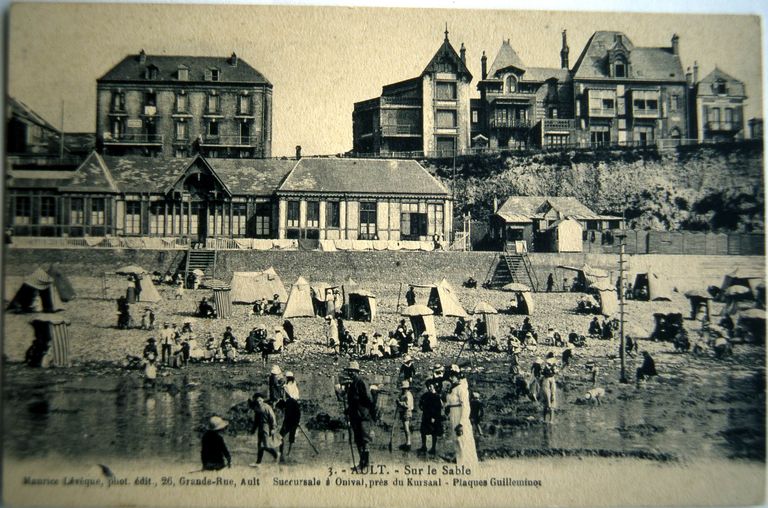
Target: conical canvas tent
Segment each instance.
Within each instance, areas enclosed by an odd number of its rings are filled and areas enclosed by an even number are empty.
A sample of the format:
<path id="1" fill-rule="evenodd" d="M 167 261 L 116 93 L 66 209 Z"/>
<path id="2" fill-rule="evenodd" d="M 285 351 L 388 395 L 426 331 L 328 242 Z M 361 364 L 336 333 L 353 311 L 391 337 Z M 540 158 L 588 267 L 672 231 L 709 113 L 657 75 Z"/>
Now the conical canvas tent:
<path id="1" fill-rule="evenodd" d="M 228 286 L 218 285 L 213 289 L 214 295 L 214 300 L 217 319 L 226 319 L 232 316 L 232 311 L 231 290 Z"/>
<path id="2" fill-rule="evenodd" d="M 61 299 L 64 303 L 72 300 L 76 297 L 76 293 L 71 283 L 65 274 L 58 269 L 59 268 L 52 264 L 46 272 L 53 278 Z"/>
<path id="3" fill-rule="evenodd" d="M 375 295 L 367 291 L 357 289 L 349 293 L 349 319 L 360 321 L 368 321 L 372 322 L 375 318 L 377 312 Z"/>
<path id="4" fill-rule="evenodd" d="M 604 270 L 591 267 L 586 264 L 580 267 L 560 265 L 557 268 L 574 271 L 576 272 L 576 283 L 571 289 L 575 291 L 585 291 L 589 286 L 602 279 L 607 279 L 610 275 Z"/>
<path id="5" fill-rule="evenodd" d="M 418 337 L 425 333 L 433 337 L 437 337 L 434 322 L 433 311 L 426 306 L 417 304 L 407 307 L 402 311 L 401 315 L 410 319 L 411 326 L 414 331 L 414 335 Z"/>
<path id="6" fill-rule="evenodd" d="M 650 272 L 636 274 L 633 286 L 633 295 L 635 299 L 647 301 L 658 300 L 671 300 L 673 291 L 667 280 L 660 278 L 657 274 Z"/>
<path id="7" fill-rule="evenodd" d="M 231 296 L 233 303 L 253 303 L 262 299 L 272 300 L 276 293 L 282 302 L 286 301 L 288 297 L 287 292 L 280 278 L 272 267 L 262 272 L 234 272 L 230 285 L 232 292 Z"/>
<path id="8" fill-rule="evenodd" d="M 534 302 L 533 295 L 529 287 L 519 283 L 513 282 L 502 286 L 501 290 L 513 293 L 512 297 L 514 300 L 511 305 L 512 311 L 519 314 L 530 315 L 534 312 Z"/>
<path id="9" fill-rule="evenodd" d="M 490 305 L 485 302 L 481 301 L 475 307 L 472 311 L 473 315 L 479 316 L 485 322 L 487 335 L 489 337 L 494 337 L 499 338 L 499 328 L 498 311 Z"/>
<path id="10" fill-rule="evenodd" d="M 314 317 L 315 314 L 310 285 L 304 278 L 300 276 L 292 287 L 291 292 L 288 298 L 283 315 L 284 318 L 309 317 Z"/>
<path id="11" fill-rule="evenodd" d="M 432 287 L 427 305 L 434 311 L 436 315 L 459 317 L 465 317 L 469 316 L 459 302 L 452 288 L 445 278 L 441 282 Z"/>
<path id="12" fill-rule="evenodd" d="M 40 268 L 39 268 L 26 278 L 9 304 L 8 309 L 13 309 L 25 312 L 34 312 L 37 299 L 39 298 L 43 312 L 55 312 L 63 309 L 61 300 L 58 289 L 53 278 Z"/>
<path id="13" fill-rule="evenodd" d="M 162 299 L 150 277 L 145 275 L 146 276 L 140 276 L 139 283 L 140 293 L 138 296 L 138 302 L 144 302 L 153 303 Z"/>

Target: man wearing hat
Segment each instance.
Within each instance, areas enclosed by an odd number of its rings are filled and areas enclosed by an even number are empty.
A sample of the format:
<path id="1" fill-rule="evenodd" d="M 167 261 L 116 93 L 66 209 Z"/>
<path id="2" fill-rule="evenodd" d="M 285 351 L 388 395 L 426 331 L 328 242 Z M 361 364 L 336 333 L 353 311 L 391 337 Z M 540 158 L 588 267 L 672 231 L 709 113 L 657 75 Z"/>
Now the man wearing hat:
<path id="1" fill-rule="evenodd" d="M 369 465 L 370 461 L 368 446 L 372 439 L 371 432 L 371 426 L 375 412 L 375 406 L 369 394 L 367 386 L 360 376 L 360 367 L 358 361 L 351 361 L 346 370 L 349 380 L 339 388 L 347 392 L 339 395 L 346 396 L 346 410 L 355 443 L 358 449 L 360 459 L 360 463 L 357 467 L 359 471 L 364 469 Z"/>
<path id="2" fill-rule="evenodd" d="M 158 353 L 156 345 L 156 340 L 154 337 L 150 337 L 146 342 L 142 355 L 143 359 L 147 359 L 149 354 L 152 353 L 156 359 L 157 355 L 158 357 Z"/>
<path id="3" fill-rule="evenodd" d="M 412 382 L 415 375 L 415 367 L 413 364 L 413 358 L 409 355 L 405 355 L 402 362 L 399 372 L 399 377 L 404 381 Z"/>
<path id="4" fill-rule="evenodd" d="M 277 401 L 285 399 L 285 388 L 286 380 L 283 376 L 281 368 L 277 365 L 273 365 L 271 368 L 268 380 L 268 393 L 269 395 L 268 402 L 274 405 Z"/>
<path id="5" fill-rule="evenodd" d="M 296 431 L 300 424 L 301 410 L 298 402 L 299 398 L 299 390 L 293 372 L 289 371 L 285 372 L 286 380 L 283 391 L 284 399 L 277 404 L 282 407 L 284 411 L 284 418 L 279 432 L 283 439 L 279 449 L 281 457 L 284 457 L 283 449 L 287 434 L 289 446 L 288 449 L 288 455 L 291 452 L 292 446 L 295 441 Z"/>
<path id="6" fill-rule="evenodd" d="M 218 416 L 212 416 L 209 421 L 208 428 L 202 436 L 201 457 L 203 470 L 219 470 L 225 467 L 231 467 L 231 457 L 221 433 L 228 425 L 227 421 Z"/>
<path id="7" fill-rule="evenodd" d="M 279 315 L 281 312 L 281 305 L 280 298 L 279 294 L 274 294 L 270 309 L 269 308 L 269 313 L 276 315 Z"/>
<path id="8" fill-rule="evenodd" d="M 432 377 L 428 382 L 434 382 L 436 391 L 439 396 L 443 395 L 444 382 L 446 381 L 445 376 L 445 367 L 441 364 L 437 363 L 433 366 Z"/>
<path id="9" fill-rule="evenodd" d="M 161 358 L 161 363 L 168 365 L 170 364 L 172 350 L 172 346 L 175 341 L 175 334 L 171 328 L 170 329 L 170 324 L 166 322 L 163 329 L 160 334 L 160 338 L 161 350 L 162 353 Z"/>
<path id="10" fill-rule="evenodd" d="M 410 382 L 407 380 L 403 380 L 400 385 L 401 389 L 401 393 L 397 401 L 399 416 L 405 436 L 405 443 L 399 447 L 402 450 L 407 451 L 411 451 L 411 433 L 410 424 L 413 412 L 414 406 L 413 396 L 410 390 Z"/>
<path id="11" fill-rule="evenodd" d="M 263 394 L 256 392 L 248 403 L 254 412 L 254 418 L 251 430 L 251 434 L 257 433 L 257 464 L 261 463 L 264 451 L 266 451 L 275 457 L 275 462 L 279 461 L 280 456 L 278 451 L 273 446 L 276 423 L 276 419 L 275 414 L 271 406 L 266 402 Z"/>
<path id="12" fill-rule="evenodd" d="M 443 404 L 438 390 L 442 384 L 442 374 L 440 379 L 432 378 L 425 382 L 427 391 L 420 397 L 419 407 L 422 412 L 422 417 L 420 429 L 422 446 L 418 451 L 422 453 L 427 452 L 426 440 L 428 435 L 433 438 L 429 452 L 432 456 L 436 454 L 436 446 L 438 438 L 443 435 Z"/>

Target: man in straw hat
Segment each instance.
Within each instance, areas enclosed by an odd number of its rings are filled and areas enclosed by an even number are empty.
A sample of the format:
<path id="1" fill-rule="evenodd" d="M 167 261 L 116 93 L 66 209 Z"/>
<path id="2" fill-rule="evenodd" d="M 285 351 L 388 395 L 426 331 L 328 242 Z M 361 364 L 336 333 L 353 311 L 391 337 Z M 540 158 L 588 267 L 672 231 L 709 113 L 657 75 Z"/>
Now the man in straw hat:
<path id="1" fill-rule="evenodd" d="M 286 435 L 288 438 L 288 455 L 291 452 L 292 446 L 295 441 L 296 431 L 300 424 L 301 410 L 298 402 L 299 398 L 299 389 L 293 372 L 287 371 L 285 374 L 286 378 L 286 382 L 284 386 L 284 399 L 277 404 L 284 410 L 284 418 L 279 432 L 283 439 L 280 445 L 280 456 L 284 457 L 283 451 Z"/>
<path id="2" fill-rule="evenodd" d="M 221 432 L 228 426 L 228 422 L 219 416 L 212 416 L 209 421 L 208 430 L 206 430 L 202 437 L 201 456 L 203 470 L 219 470 L 225 467 L 231 467 L 231 457 L 223 438 Z"/>
<path id="3" fill-rule="evenodd" d="M 399 372 L 399 377 L 404 381 L 412 382 L 415 375 L 415 367 L 413 364 L 413 358 L 409 355 L 404 355 L 401 366 Z"/>
<path id="4" fill-rule="evenodd" d="M 410 423 L 413 415 L 414 403 L 413 396 L 410 390 L 410 380 L 403 380 L 400 385 L 401 389 L 401 393 L 397 401 L 398 409 L 398 414 L 405 436 L 405 443 L 399 447 L 402 450 L 407 451 L 411 451 L 411 434 Z"/>
<path id="5" fill-rule="evenodd" d="M 360 367 L 358 361 L 351 361 L 346 369 L 347 379 L 338 388 L 340 396 L 345 396 L 347 414 L 355 443 L 359 452 L 360 462 L 357 467 L 360 472 L 369 465 L 370 461 L 368 446 L 372 439 L 371 428 L 375 413 L 375 406 L 369 394 L 367 386 L 360 376 Z"/>

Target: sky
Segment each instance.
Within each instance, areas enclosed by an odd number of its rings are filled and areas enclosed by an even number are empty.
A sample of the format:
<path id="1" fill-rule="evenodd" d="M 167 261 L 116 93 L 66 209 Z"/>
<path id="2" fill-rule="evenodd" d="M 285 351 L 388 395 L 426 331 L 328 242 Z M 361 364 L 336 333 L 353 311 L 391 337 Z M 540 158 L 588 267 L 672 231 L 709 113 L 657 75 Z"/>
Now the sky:
<path id="1" fill-rule="evenodd" d="M 559 67 L 561 31 L 567 29 L 571 67 L 595 30 L 623 31 L 635 46 L 668 47 L 674 32 L 680 36 L 680 54 L 684 68 L 698 61 L 701 78 L 716 66 L 745 83 L 749 98 L 745 118 L 762 116 L 761 18 L 747 15 L 713 15 L 446 9 L 410 9 L 398 8 L 225 5 L 20 3 L 10 7 L 7 91 L 59 128 L 63 101 L 65 132 L 94 132 L 95 123 L 96 80 L 127 55 L 144 50 L 150 55 L 230 55 L 233 51 L 267 77 L 273 85 L 273 156 L 292 155 L 297 144 L 305 155 L 340 153 L 352 148 L 352 112 L 354 102 L 379 96 L 383 85 L 418 76 L 442 43 L 447 22 L 450 40 L 457 52 L 463 41 L 474 86 L 480 78 L 480 57 L 485 50 L 489 68 L 503 40 L 508 39 L 526 65 L 534 67 Z"/>

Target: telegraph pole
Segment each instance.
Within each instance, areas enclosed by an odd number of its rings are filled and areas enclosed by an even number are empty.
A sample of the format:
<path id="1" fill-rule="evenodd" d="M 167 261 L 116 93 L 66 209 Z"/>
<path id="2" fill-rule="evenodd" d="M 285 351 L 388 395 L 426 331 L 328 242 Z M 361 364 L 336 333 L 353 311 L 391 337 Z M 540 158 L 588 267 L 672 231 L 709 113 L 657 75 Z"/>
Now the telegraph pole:
<path id="1" fill-rule="evenodd" d="M 63 160 L 64 154 L 64 102 L 62 98 L 61 103 L 61 120 L 60 125 L 61 123 L 60 138 L 59 157 L 60 161 Z"/>
<path id="2" fill-rule="evenodd" d="M 625 244 L 626 234 L 622 231 L 614 236 L 619 239 L 620 243 L 619 264 L 620 283 L 619 288 L 620 329 L 620 362 L 621 366 L 620 373 L 620 383 L 629 383 L 626 375 L 625 352 L 625 305 L 626 271 Z"/>

